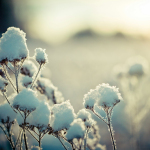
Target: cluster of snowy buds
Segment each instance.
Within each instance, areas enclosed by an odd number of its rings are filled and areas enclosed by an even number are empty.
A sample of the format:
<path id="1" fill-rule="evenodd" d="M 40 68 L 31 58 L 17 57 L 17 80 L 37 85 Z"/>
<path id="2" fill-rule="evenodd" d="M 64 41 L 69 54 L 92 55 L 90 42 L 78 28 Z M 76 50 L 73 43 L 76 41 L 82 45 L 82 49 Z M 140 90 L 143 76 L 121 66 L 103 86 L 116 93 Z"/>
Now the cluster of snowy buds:
<path id="1" fill-rule="evenodd" d="M 48 57 L 44 49 L 40 48 L 36 48 L 34 58 L 38 64 L 39 68 L 30 60 L 25 58 L 29 58 L 29 52 L 26 43 L 25 33 L 19 29 L 14 27 L 10 27 L 2 36 L 0 43 L 0 62 L 3 68 L 3 71 L 7 79 L 0 77 L 0 89 L 5 99 L 4 103 L 0 104 L 0 127 L 4 132 L 7 139 L 10 143 L 13 150 L 18 149 L 24 149 L 28 150 L 29 148 L 26 131 L 38 142 L 38 147 L 34 146 L 31 147 L 33 150 L 39 148 L 41 150 L 42 146 L 41 142 L 43 138 L 47 133 L 53 136 L 59 140 L 64 148 L 67 149 L 65 145 L 63 140 L 69 143 L 73 150 L 77 150 L 86 149 L 88 145 L 88 147 L 92 149 L 100 148 L 104 150 L 106 146 L 102 146 L 99 142 L 100 139 L 98 127 L 96 123 L 92 118 L 91 114 L 87 111 L 92 110 L 95 114 L 94 107 L 96 104 L 100 107 L 106 112 L 108 117 L 108 121 L 100 117 L 108 126 L 111 132 L 110 119 L 110 115 L 114 106 L 122 100 L 121 96 L 116 87 L 112 87 L 107 84 L 98 85 L 95 90 L 90 90 L 90 92 L 84 96 L 84 105 L 88 110 L 84 109 L 79 110 L 79 112 L 75 115 L 74 109 L 71 104 L 69 100 L 65 101 L 61 93 L 52 83 L 49 79 L 42 77 L 40 73 L 42 68 L 48 61 Z M 20 131 L 18 135 L 18 139 L 14 143 L 14 138 L 12 138 L 13 132 L 13 125 L 19 125 Z M 14 90 L 14 93 L 7 97 L 7 92 L 6 88 L 9 82 Z M 10 76 L 8 69 L 15 75 L 15 85 Z M 22 144 L 23 139 L 25 144 Z M 16 124 L 13 122 L 17 122 Z"/>

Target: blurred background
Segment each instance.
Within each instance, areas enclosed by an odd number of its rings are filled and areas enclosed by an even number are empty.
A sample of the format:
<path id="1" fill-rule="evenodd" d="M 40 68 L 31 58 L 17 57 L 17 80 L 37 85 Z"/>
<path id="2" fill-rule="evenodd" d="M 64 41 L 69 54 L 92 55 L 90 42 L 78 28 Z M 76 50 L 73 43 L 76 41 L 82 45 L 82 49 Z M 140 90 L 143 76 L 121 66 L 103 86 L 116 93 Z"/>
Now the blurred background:
<path id="1" fill-rule="evenodd" d="M 49 61 L 42 75 L 49 78 L 58 89 L 62 92 L 65 99 L 69 99 L 74 108 L 76 113 L 83 107 L 83 97 L 90 89 L 94 89 L 98 84 L 105 83 L 119 87 L 121 93 L 124 100 L 114 109 L 112 120 L 113 127 L 115 131 L 115 137 L 117 144 L 118 150 L 149 150 L 150 148 L 150 91 L 150 74 L 149 70 L 150 54 L 150 0 L 64 0 L 28 0 L 24 1 L 16 0 L 0 0 L 0 35 L 6 31 L 8 27 L 13 26 L 18 27 L 27 34 L 27 44 L 30 51 L 30 56 L 33 56 L 35 48 L 40 47 L 45 49 L 48 55 Z M 103 122 L 98 121 L 101 137 L 100 144 L 105 145 L 107 150 L 112 149 L 108 130 Z M 43 145 L 58 145 L 50 141 L 47 136 L 43 141 Z M 5 138 L 1 133 L 0 138 L 0 146 L 4 145 Z"/>

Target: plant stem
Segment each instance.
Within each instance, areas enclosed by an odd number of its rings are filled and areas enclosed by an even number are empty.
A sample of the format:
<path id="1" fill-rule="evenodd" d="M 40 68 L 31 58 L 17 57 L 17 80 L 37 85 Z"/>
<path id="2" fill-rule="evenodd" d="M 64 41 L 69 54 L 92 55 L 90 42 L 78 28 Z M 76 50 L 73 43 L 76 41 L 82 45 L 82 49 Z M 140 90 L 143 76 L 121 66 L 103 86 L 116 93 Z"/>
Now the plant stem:
<path id="1" fill-rule="evenodd" d="M 38 143 L 40 141 L 33 135 L 31 131 L 26 128 L 26 129 L 34 138 Z"/>
<path id="2" fill-rule="evenodd" d="M 17 140 L 15 144 L 15 149 L 16 147 L 21 135 L 22 135 L 22 130 L 21 128 L 17 139 Z"/>
<path id="3" fill-rule="evenodd" d="M 18 113 L 16 111 L 11 105 L 7 97 L 3 91 L 3 96 L 4 96 L 8 103 L 15 113 Z"/>
<path id="4" fill-rule="evenodd" d="M 57 137 L 65 149 L 66 150 L 67 150 L 67 149 L 63 143 L 58 136 Z"/>
<path id="5" fill-rule="evenodd" d="M 6 77 L 14 89 L 17 91 L 16 88 L 10 78 L 7 72 L 7 70 L 6 70 L 4 65 L 2 65 L 4 73 L 5 73 Z"/>
<path id="6" fill-rule="evenodd" d="M 87 128 L 84 141 L 84 150 L 86 150 L 86 143 L 88 134 L 89 128 Z"/>
<path id="7" fill-rule="evenodd" d="M 106 124 L 108 125 L 108 123 L 100 116 L 93 110 L 92 113 L 93 111 L 93 115 L 94 114 Z"/>
<path id="8" fill-rule="evenodd" d="M 25 146 L 26 150 L 28 150 L 27 141 L 25 131 L 25 129 L 23 129 L 24 133 L 24 138 Z"/>
<path id="9" fill-rule="evenodd" d="M 113 150 L 116 150 L 116 146 L 114 138 L 112 129 L 110 119 L 108 111 L 107 114 L 108 124 L 107 125 L 109 130 L 112 143 Z"/>
<path id="10" fill-rule="evenodd" d="M 14 63 L 15 73 L 16 83 L 17 93 L 19 93 L 18 80 L 18 70 L 16 64 L 16 60 Z"/>
<path id="11" fill-rule="evenodd" d="M 42 64 L 40 64 L 39 69 L 35 77 L 33 82 L 32 83 L 30 88 L 32 89 L 33 86 L 35 81 L 36 81 L 37 78 L 42 66 Z"/>
<path id="12" fill-rule="evenodd" d="M 39 146 L 41 149 L 41 133 L 39 133 Z"/>

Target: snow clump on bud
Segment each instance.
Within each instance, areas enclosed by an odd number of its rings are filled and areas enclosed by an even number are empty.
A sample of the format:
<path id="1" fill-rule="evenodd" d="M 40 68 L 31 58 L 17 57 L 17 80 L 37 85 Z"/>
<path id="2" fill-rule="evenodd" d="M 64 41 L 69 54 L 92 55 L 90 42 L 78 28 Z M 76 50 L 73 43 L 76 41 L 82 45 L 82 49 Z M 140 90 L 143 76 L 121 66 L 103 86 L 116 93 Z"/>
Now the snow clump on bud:
<path id="1" fill-rule="evenodd" d="M 1 63 L 5 63 L 7 61 L 11 61 L 11 62 L 15 60 L 17 61 L 21 61 L 19 60 L 23 59 L 27 58 L 29 53 L 26 43 L 26 37 L 25 39 L 26 34 L 21 30 L 18 28 L 13 27 L 9 27 L 5 33 L 3 33 L 0 41 L 0 61 Z"/>
<path id="2" fill-rule="evenodd" d="M 31 77 L 33 76 L 36 71 L 37 73 L 37 67 L 36 66 L 32 61 L 28 60 L 26 61 L 25 61 L 20 71 L 21 73 L 21 74 Z"/>
<path id="3" fill-rule="evenodd" d="M 36 61 L 40 64 L 44 64 L 48 62 L 48 58 L 46 52 L 45 54 L 45 49 L 40 48 L 36 48 L 35 51 L 35 57 Z"/>
<path id="4" fill-rule="evenodd" d="M 37 128 L 40 132 L 42 132 L 46 130 L 50 121 L 50 109 L 48 103 L 44 102 L 46 101 L 41 101 L 39 104 L 39 105 L 35 111 L 31 113 L 32 114 L 28 117 L 29 123 L 30 125 Z"/>
<path id="5" fill-rule="evenodd" d="M 84 107 L 87 109 L 93 109 L 96 101 L 97 99 L 97 92 L 98 91 L 94 90 L 91 89 L 88 93 L 84 95 L 83 102 Z"/>
<path id="6" fill-rule="evenodd" d="M 34 79 L 28 76 L 22 76 L 21 79 L 22 86 L 26 87 L 26 88 L 30 86 L 33 80 Z"/>
<path id="7" fill-rule="evenodd" d="M 11 122 L 12 123 L 16 117 L 17 113 L 11 108 L 11 106 L 6 102 L 0 105 L 0 122 L 5 123 L 10 123 Z"/>
<path id="8" fill-rule="evenodd" d="M 77 114 L 77 118 L 81 118 L 84 122 L 90 118 L 91 116 L 91 115 L 87 110 L 83 109 L 79 110 L 79 112 Z"/>
<path id="9" fill-rule="evenodd" d="M 114 106 L 122 100 L 121 94 L 119 92 L 118 88 L 114 87 L 116 86 L 111 86 L 108 84 L 102 83 L 104 84 L 99 84 L 96 88 L 96 89 L 98 93 L 97 98 L 98 98 L 97 101 L 98 106 L 102 107 L 106 112 L 109 108 Z"/>
<path id="10" fill-rule="evenodd" d="M 85 130 L 85 126 L 83 121 L 79 118 L 77 119 L 76 119 L 71 123 L 70 127 L 67 131 L 66 138 L 69 140 L 67 141 L 71 141 L 75 138 L 80 139 L 80 138 L 84 138 Z"/>
<path id="11" fill-rule="evenodd" d="M 59 131 L 63 129 L 67 129 L 71 126 L 70 125 L 73 121 L 75 117 L 74 109 L 73 108 L 69 101 L 70 100 L 63 102 L 60 104 L 55 104 L 52 109 L 51 112 L 52 112 L 51 115 L 52 113 L 51 121 L 51 125 L 54 131 Z"/>
<path id="12" fill-rule="evenodd" d="M 38 100 L 36 92 L 30 89 L 24 89 L 14 98 L 13 103 L 14 108 L 18 109 L 16 110 L 20 109 L 20 111 L 23 111 L 25 113 L 29 113 L 35 110 L 39 104 L 39 100 Z"/>

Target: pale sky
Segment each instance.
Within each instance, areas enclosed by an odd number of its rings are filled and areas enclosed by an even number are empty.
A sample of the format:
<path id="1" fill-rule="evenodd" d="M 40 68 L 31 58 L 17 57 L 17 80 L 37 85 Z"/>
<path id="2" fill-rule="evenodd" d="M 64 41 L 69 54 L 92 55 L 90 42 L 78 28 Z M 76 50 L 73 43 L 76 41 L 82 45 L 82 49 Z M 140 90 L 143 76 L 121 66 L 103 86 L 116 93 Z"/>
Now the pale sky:
<path id="1" fill-rule="evenodd" d="M 54 43 L 60 43 L 65 41 L 73 35 L 83 30 L 90 29 L 98 34 L 99 33 L 108 34 L 112 34 L 116 32 L 121 32 L 128 35 L 137 36 L 142 36 L 146 38 L 150 38 L 150 0 L 50 0 L 52 1 L 46 0 L 30 0 L 24 1 L 14 0 L 14 3 L 17 17 L 21 22 L 25 24 L 24 26 L 29 32 L 30 36 L 35 38 L 39 38 L 47 42 Z"/>

